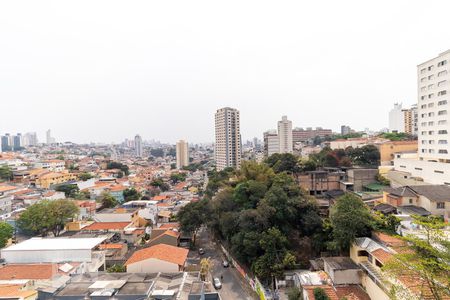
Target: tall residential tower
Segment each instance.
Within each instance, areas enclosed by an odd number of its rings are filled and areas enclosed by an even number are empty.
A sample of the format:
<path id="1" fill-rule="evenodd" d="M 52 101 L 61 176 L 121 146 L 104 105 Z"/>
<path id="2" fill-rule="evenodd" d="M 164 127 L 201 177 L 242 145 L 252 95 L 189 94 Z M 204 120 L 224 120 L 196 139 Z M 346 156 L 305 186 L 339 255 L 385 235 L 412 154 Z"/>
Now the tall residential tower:
<path id="1" fill-rule="evenodd" d="M 279 153 L 292 153 L 293 151 L 293 144 L 292 125 L 292 121 L 288 120 L 287 116 L 283 116 L 281 121 L 278 121 L 278 128 L 279 148 L 280 148 Z"/>
<path id="2" fill-rule="evenodd" d="M 189 149 L 188 144 L 185 140 L 181 140 L 176 143 L 176 165 L 177 169 L 181 169 L 181 168 L 189 165 Z"/>
<path id="3" fill-rule="evenodd" d="M 140 135 L 136 135 L 134 141 L 136 142 L 134 143 L 135 149 L 135 156 L 138 157 L 142 157 L 143 153 L 143 150 L 142 139 Z"/>
<path id="4" fill-rule="evenodd" d="M 239 168 L 241 163 L 241 145 L 240 122 L 240 114 L 238 110 L 233 108 L 226 107 L 217 110 L 215 114 L 215 157 L 217 170 L 219 171 L 229 167 Z"/>

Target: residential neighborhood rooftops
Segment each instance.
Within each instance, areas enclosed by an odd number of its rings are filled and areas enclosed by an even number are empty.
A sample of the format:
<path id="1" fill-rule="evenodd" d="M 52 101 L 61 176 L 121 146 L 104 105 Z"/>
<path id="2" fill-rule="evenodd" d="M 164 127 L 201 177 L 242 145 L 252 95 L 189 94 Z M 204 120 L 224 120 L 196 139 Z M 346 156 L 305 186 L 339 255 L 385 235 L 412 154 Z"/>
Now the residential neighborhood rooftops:
<path id="1" fill-rule="evenodd" d="M 128 226 L 130 225 L 130 222 L 95 222 L 83 228 L 82 230 L 123 230 Z"/>
<path id="2" fill-rule="evenodd" d="M 349 257 L 324 257 L 323 259 L 324 263 L 329 265 L 331 269 L 338 270 L 358 269 L 359 269 L 358 265 L 352 261 Z"/>
<path id="3" fill-rule="evenodd" d="M 189 250 L 182 248 L 172 246 L 163 244 L 159 244 L 154 246 L 137 251 L 130 257 L 126 263 L 126 265 L 132 264 L 144 260 L 153 258 L 170 262 L 178 264 L 180 266 L 184 266 Z"/>
<path id="4" fill-rule="evenodd" d="M 8 264 L 0 268 L 0 280 L 19 280 L 23 279 L 34 280 L 46 280 L 50 279 L 57 273 L 58 269 L 57 264 Z"/>
<path id="5" fill-rule="evenodd" d="M 384 190 L 384 191 L 389 193 L 393 195 L 405 197 L 416 197 L 419 195 L 423 196 L 433 201 L 450 202 L 450 186 L 444 185 L 415 185 L 411 186 L 407 186 L 396 188 L 388 188 Z"/>

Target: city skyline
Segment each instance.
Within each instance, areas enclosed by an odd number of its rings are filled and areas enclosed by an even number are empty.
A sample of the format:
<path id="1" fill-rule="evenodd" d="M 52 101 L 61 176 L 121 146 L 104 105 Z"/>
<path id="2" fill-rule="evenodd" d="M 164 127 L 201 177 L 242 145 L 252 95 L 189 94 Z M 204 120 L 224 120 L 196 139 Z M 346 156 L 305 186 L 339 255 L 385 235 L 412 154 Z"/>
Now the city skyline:
<path id="1" fill-rule="evenodd" d="M 103 14 L 101 25 L 97 17 L 105 8 L 104 2 L 94 3 L 88 13 L 81 6 L 45 1 L 38 3 L 28 2 L 27 9 L 15 2 L 2 3 L 0 7 L 0 79 L 0 99 L 9 111 L 0 119 L 0 133 L 37 131 L 42 142 L 44 131 L 50 128 L 57 141 L 117 143 L 139 131 L 143 138 L 173 143 L 184 137 L 193 143 L 214 141 L 212 113 L 219 107 L 231 106 L 240 110 L 242 118 L 241 130 L 244 139 L 262 138 L 262 133 L 273 126 L 281 115 L 288 114 L 295 127 L 323 127 L 338 132 L 342 122 L 357 130 L 365 129 L 368 119 L 374 131 L 388 126 L 387 117 L 374 119 L 375 115 L 385 115 L 396 101 L 408 106 L 417 102 L 416 65 L 448 49 L 447 41 L 442 38 L 448 25 L 443 1 L 433 1 L 425 6 L 419 1 L 378 2 L 370 7 L 362 7 L 356 0 L 338 3 L 329 2 L 327 12 L 317 3 L 302 4 L 293 2 L 275 7 L 263 2 L 239 3 L 240 11 L 231 2 L 222 8 L 208 2 L 190 4 L 179 2 L 176 10 L 167 3 L 143 3 L 124 7 L 108 1 L 108 14 Z M 342 120 L 342 116 L 352 111 L 352 120 Z M 421 37 L 425 37 L 428 43 L 416 44 Z M 122 124 L 111 131 L 111 122 Z M 249 13 L 253 16 L 252 23 L 247 22 Z M 407 3 L 409 14 L 402 14 Z M 231 25 L 227 20 L 231 17 L 235 20 Z M 85 15 L 82 23 L 78 15 Z"/>

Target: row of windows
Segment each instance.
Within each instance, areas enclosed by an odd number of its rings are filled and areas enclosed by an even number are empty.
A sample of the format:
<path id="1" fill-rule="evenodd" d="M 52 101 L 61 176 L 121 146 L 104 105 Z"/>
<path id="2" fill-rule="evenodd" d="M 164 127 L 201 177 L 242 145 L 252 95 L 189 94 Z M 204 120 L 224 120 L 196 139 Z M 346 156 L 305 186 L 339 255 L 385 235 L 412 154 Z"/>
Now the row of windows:
<path id="1" fill-rule="evenodd" d="M 438 144 L 448 144 L 448 141 L 446 140 L 438 140 Z M 433 144 L 436 142 L 433 140 L 428 140 L 428 144 Z M 421 143 L 423 144 L 427 144 L 427 140 L 422 140 Z"/>
<path id="2" fill-rule="evenodd" d="M 426 122 L 422 122 L 421 125 L 422 127 L 426 127 L 427 125 L 430 126 L 434 126 L 434 121 L 429 121 L 428 123 Z M 438 123 L 438 125 L 445 125 L 447 124 L 447 120 L 439 120 Z"/>
<path id="3" fill-rule="evenodd" d="M 434 69 L 434 65 L 432 65 L 425 68 L 421 69 L 420 73 L 423 74 L 428 70 L 428 71 L 432 71 Z M 447 60 L 443 60 L 443 61 L 438 62 L 437 67 L 441 67 L 447 64 Z"/>
<path id="4" fill-rule="evenodd" d="M 425 113 L 421 114 L 422 119 L 423 118 L 427 117 L 428 114 L 428 118 L 429 117 L 433 117 L 435 115 L 434 112 L 430 112 L 428 113 L 429 114 Z M 440 116 L 445 115 L 447 115 L 447 110 L 440 110 L 442 111 L 438 111 L 438 115 Z"/>
<path id="5" fill-rule="evenodd" d="M 446 134 L 448 133 L 447 130 L 438 130 L 438 134 Z M 427 135 L 427 131 L 423 131 L 422 130 L 421 135 Z M 429 136 L 430 135 L 433 135 L 434 133 L 434 131 L 428 131 Z"/>
<path id="6" fill-rule="evenodd" d="M 438 152 L 440 154 L 448 154 L 448 151 L 445 149 L 439 149 Z M 433 149 L 428 149 L 428 153 L 433 154 L 435 153 L 435 150 Z M 427 153 L 427 149 L 422 149 L 421 153 L 422 152 L 423 153 Z"/>

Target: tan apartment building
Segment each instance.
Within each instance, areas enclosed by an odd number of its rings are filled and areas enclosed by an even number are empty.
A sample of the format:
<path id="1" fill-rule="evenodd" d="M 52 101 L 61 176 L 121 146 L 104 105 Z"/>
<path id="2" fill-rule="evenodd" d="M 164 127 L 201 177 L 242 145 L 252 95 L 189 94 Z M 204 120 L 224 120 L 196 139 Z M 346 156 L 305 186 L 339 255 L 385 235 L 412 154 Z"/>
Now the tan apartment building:
<path id="1" fill-rule="evenodd" d="M 394 154 L 401 152 L 417 152 L 418 148 L 418 143 L 416 139 L 411 141 L 392 141 L 384 143 L 379 145 L 380 157 L 380 164 L 383 166 L 388 166 L 393 165 L 394 158 L 395 158 Z"/>

